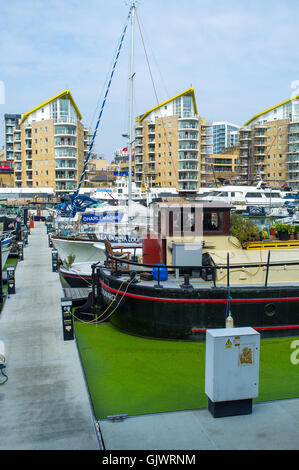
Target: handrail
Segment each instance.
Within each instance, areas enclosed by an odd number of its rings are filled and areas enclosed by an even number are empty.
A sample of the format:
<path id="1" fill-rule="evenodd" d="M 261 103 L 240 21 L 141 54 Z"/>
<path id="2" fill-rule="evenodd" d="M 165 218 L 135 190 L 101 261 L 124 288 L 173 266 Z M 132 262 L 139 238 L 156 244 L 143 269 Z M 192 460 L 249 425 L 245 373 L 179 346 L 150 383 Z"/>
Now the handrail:
<path id="1" fill-rule="evenodd" d="M 128 260 L 123 260 L 118 257 L 114 257 L 110 255 L 107 255 L 108 258 L 121 263 L 133 265 L 138 266 L 154 268 L 180 269 L 209 268 L 214 269 L 212 268 L 219 269 L 231 269 L 248 268 L 267 267 L 268 263 L 267 262 L 254 264 L 237 264 L 232 266 L 222 265 L 221 266 L 217 265 L 185 266 L 150 264 L 140 263 Z M 288 266 L 299 265 L 299 261 L 295 262 L 291 261 L 292 262 L 283 262 L 279 263 L 275 262 L 269 265 L 277 267 L 282 266 Z M 97 265 L 101 262 L 99 262 L 94 265 Z"/>

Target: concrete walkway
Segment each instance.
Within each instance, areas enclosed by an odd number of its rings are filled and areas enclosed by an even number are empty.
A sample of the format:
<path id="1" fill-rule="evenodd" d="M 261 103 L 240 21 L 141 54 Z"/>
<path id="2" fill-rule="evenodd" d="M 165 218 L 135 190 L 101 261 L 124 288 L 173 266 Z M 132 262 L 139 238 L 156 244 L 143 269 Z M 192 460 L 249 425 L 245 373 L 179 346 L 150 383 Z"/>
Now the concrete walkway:
<path id="1" fill-rule="evenodd" d="M 0 318 L 0 340 L 5 341 L 8 382 L 0 387 L 0 450 L 100 450 L 102 445 L 95 427 L 95 421 L 75 341 L 63 341 L 60 299 L 63 295 L 58 274 L 52 272 L 51 253 L 44 223 L 36 223 L 29 238 L 29 244 L 24 251 L 24 261 L 19 262 L 16 272 L 16 294 L 7 299 Z M 119 423 L 101 419 L 99 423 L 105 449 L 109 451 L 120 450 L 299 450 L 299 399 L 253 404 L 252 415 L 214 419 L 206 409 L 129 417 Z"/>
<path id="2" fill-rule="evenodd" d="M 114 422 L 107 420 L 100 420 L 100 426 L 106 450 L 242 450 L 299 450 L 299 399 L 295 399 L 253 404 L 253 413 L 248 415 L 220 418 L 215 418 L 205 409 L 129 417 L 121 422 Z"/>
<path id="3" fill-rule="evenodd" d="M 101 448 L 96 429 L 90 401 L 75 341 L 63 341 L 60 299 L 63 295 L 58 273 L 52 272 L 51 257 L 51 250 L 48 246 L 48 238 L 44 222 L 36 222 L 29 238 L 29 245 L 24 248 L 24 260 L 19 262 L 16 271 L 16 294 L 7 299 L 0 318 L 0 340 L 4 341 L 7 364 L 6 372 L 9 380 L 0 387 L 0 450 L 97 450 Z M 4 378 L 0 374 L 0 382 Z"/>

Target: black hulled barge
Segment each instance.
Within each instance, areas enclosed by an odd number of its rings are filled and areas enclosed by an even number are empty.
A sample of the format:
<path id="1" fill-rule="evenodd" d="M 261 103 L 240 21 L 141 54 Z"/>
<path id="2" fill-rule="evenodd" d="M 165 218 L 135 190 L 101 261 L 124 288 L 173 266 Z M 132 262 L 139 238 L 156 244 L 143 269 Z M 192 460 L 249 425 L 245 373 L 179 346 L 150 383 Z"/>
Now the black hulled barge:
<path id="1" fill-rule="evenodd" d="M 199 204 L 173 205 L 160 204 L 155 216 L 154 230 L 144 236 L 142 262 L 133 262 L 123 253 L 108 253 L 105 265 L 95 268 L 98 297 L 104 306 L 106 316 L 114 326 L 125 332 L 146 337 L 169 339 L 194 340 L 204 339 L 206 329 L 225 327 L 228 315 L 232 317 L 235 327 L 251 326 L 259 331 L 264 337 L 299 335 L 299 242 L 287 243 L 270 240 L 250 243 L 244 248 L 235 237 L 230 236 L 230 205 L 211 203 Z"/>

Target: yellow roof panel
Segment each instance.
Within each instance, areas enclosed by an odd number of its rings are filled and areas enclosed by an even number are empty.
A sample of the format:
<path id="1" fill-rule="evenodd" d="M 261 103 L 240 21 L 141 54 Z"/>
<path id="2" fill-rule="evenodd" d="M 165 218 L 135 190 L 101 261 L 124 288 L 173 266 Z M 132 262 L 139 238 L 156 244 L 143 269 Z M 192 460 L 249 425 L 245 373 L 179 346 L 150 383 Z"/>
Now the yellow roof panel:
<path id="1" fill-rule="evenodd" d="M 184 91 L 185 92 L 180 93 L 173 97 L 154 107 L 149 110 L 138 119 L 140 123 L 141 122 L 142 122 L 146 116 L 147 116 L 153 111 L 163 106 L 179 97 L 183 96 L 184 95 L 191 95 L 192 97 L 194 109 L 195 114 L 198 114 L 196 102 L 195 98 L 194 89 L 192 88 L 190 88 Z"/>
<path id="2" fill-rule="evenodd" d="M 248 121 L 243 125 L 246 126 L 250 124 L 253 121 L 262 115 L 289 102 L 295 99 L 299 99 L 299 95 L 296 95 L 296 96 L 287 100 L 283 101 L 283 102 L 264 111 L 258 114 L 253 117 Z"/>
<path id="3" fill-rule="evenodd" d="M 82 119 L 82 116 L 71 94 L 69 90 L 66 90 L 60 93 L 48 100 L 42 103 L 36 107 L 29 111 L 23 115 L 20 124 L 21 124 L 25 121 L 30 114 L 41 108 L 45 106 L 51 102 L 66 95 L 69 97 L 78 115 L 80 120 Z"/>

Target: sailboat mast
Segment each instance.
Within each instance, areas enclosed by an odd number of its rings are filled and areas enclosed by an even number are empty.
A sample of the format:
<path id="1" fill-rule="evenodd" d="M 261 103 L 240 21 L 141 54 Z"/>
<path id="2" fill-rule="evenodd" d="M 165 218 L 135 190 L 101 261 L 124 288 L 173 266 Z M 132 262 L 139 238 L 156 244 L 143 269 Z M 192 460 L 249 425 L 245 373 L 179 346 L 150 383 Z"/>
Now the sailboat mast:
<path id="1" fill-rule="evenodd" d="M 133 81 L 135 73 L 134 72 L 134 43 L 135 37 L 134 39 L 135 21 L 135 2 L 133 2 L 131 9 L 131 35 L 130 39 L 131 43 L 130 56 L 130 79 L 129 106 L 129 149 L 129 176 L 128 193 L 128 197 L 129 203 L 132 199 L 132 156 L 134 136 L 133 110 Z"/>

